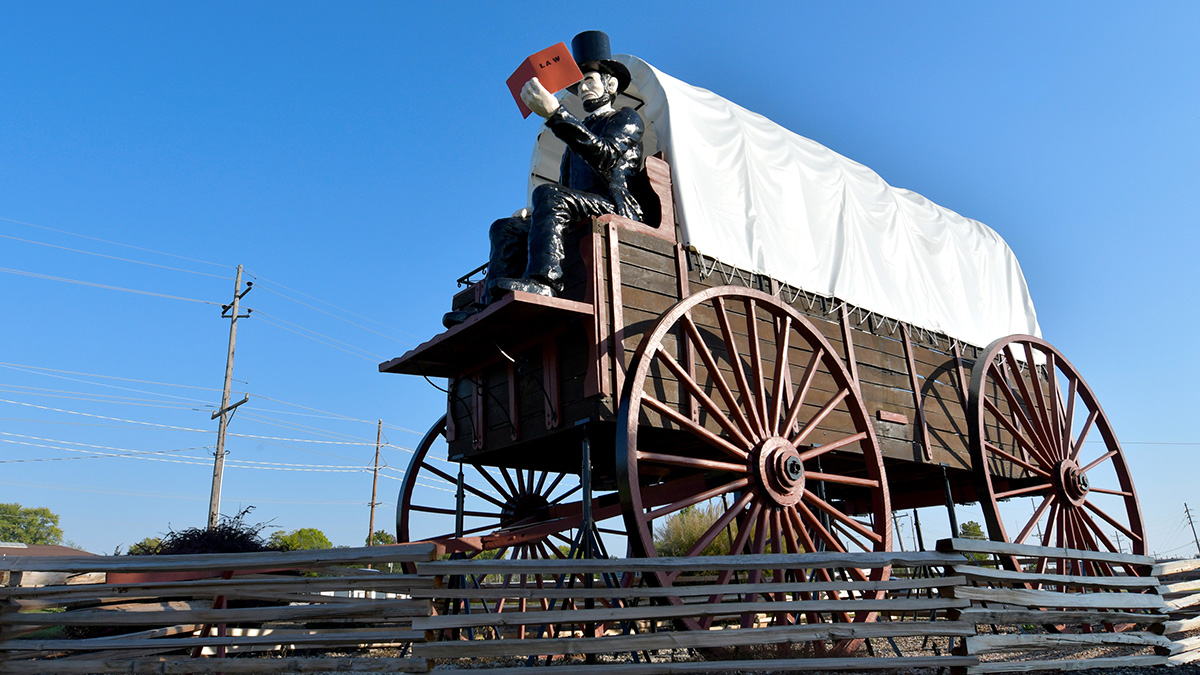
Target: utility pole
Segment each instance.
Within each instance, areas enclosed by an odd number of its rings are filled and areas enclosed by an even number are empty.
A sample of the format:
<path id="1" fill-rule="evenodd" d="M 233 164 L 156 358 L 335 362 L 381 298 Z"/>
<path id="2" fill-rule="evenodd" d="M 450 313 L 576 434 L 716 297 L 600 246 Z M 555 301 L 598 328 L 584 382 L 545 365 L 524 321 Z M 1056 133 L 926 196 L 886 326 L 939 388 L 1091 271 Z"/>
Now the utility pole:
<path id="1" fill-rule="evenodd" d="M 1193 532 L 1194 540 L 1197 547 L 1198 555 L 1200 555 L 1200 538 L 1197 537 L 1195 527 L 1189 507 L 1185 502 L 1185 511 L 1190 526 Z"/>
<path id="2" fill-rule="evenodd" d="M 239 300 L 250 291 L 253 282 L 247 282 L 245 291 L 241 291 L 241 281 L 243 269 L 240 264 L 237 269 L 233 299 L 230 305 L 222 305 L 222 317 L 231 319 L 223 392 L 220 409 L 212 414 L 212 419 L 220 417 L 208 519 L 208 529 L 214 529 L 219 521 L 219 514 L 222 478 L 225 455 L 225 440 L 228 423 L 235 409 L 248 400 L 248 396 L 233 405 L 229 403 L 232 380 L 232 376 L 238 319 L 249 317 L 251 309 L 244 315 L 239 315 Z"/>
<path id="3" fill-rule="evenodd" d="M 377 491 L 377 484 L 381 444 L 382 428 L 382 420 L 380 419 L 378 423 L 377 432 L 377 439 L 375 453 L 374 467 L 370 508 L 369 531 L 366 546 L 373 546 L 374 522 Z"/>

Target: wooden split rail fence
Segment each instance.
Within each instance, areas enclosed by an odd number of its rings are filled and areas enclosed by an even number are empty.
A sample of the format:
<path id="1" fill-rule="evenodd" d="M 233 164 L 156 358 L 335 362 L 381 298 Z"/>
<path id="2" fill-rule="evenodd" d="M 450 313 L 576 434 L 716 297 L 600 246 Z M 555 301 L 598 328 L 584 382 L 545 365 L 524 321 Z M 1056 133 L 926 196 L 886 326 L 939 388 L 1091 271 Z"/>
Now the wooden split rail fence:
<path id="1" fill-rule="evenodd" d="M 488 659 L 503 672 L 534 665 L 547 674 L 584 664 L 612 673 L 846 670 L 939 667 L 970 673 L 1189 663 L 1200 656 L 1200 643 L 1184 635 L 1200 627 L 1200 560 L 1155 564 L 1151 558 L 956 539 L 939 542 L 939 551 L 851 554 L 826 553 L 688 558 L 578 560 L 436 560 L 433 546 L 419 545 L 270 553 L 148 557 L 0 558 L 0 667 L 3 673 L 157 673 L 426 672 L 434 662 Z M 1021 572 L 1002 568 L 1003 559 L 1025 561 Z M 870 571 L 889 567 L 892 573 L 886 580 Z M 667 589 L 649 583 L 655 576 L 672 584 Z"/>
<path id="2" fill-rule="evenodd" d="M 430 614 L 430 601 L 411 599 L 412 591 L 434 585 L 435 578 L 384 571 L 392 565 L 433 559 L 433 545 L 418 545 L 282 552 L 165 556 L 0 558 L 0 568 L 9 574 L 8 586 L 0 588 L 0 672 L 15 675 L 31 673 L 203 673 L 353 672 L 426 672 L 428 661 L 410 655 L 392 658 L 285 658 L 263 659 L 200 658 L 266 650 L 279 656 L 295 649 L 353 649 L 361 647 L 407 646 L 425 637 L 411 628 L 413 617 Z M 49 574 L 59 583 L 27 587 L 22 582 L 30 577 L 45 580 Z"/>

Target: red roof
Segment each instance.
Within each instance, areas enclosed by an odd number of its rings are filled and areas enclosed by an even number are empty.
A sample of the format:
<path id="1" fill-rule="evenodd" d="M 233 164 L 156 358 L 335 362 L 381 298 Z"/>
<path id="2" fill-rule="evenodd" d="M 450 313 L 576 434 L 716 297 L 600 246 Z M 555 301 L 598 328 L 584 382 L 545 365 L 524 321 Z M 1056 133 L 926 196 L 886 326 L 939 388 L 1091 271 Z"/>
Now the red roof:
<path id="1" fill-rule="evenodd" d="M 6 542 L 0 542 L 0 557 L 9 556 L 69 556 L 96 555 L 85 551 L 59 545 L 34 545 L 14 544 Z"/>

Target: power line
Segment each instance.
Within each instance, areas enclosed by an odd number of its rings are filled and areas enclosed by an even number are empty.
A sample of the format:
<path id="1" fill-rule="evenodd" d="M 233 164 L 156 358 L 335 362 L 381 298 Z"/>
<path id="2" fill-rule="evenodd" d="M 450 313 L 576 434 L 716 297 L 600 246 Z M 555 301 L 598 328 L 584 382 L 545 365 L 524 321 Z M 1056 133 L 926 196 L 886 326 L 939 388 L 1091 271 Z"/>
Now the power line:
<path id="1" fill-rule="evenodd" d="M 0 217 L 0 221 L 4 221 L 44 230 L 127 248 L 189 261 L 233 270 L 232 266 L 203 260 L 180 255 L 108 240 L 41 225 L 4 217 Z"/>
<path id="2" fill-rule="evenodd" d="M 379 321 L 377 319 L 359 314 L 324 300 L 264 277 L 251 272 L 257 281 L 264 281 L 330 307 L 355 317 L 359 318 L 395 332 L 403 333 L 404 331 Z M 308 305 L 277 291 L 273 291 L 268 288 L 267 290 L 280 296 L 321 312 L 318 308 Z M 370 329 L 348 322 L 366 330 Z M 385 334 L 380 335 L 395 340 Z"/>
<path id="3" fill-rule="evenodd" d="M 0 267 L 1 272 L 47 280 L 51 280 L 85 286 L 149 296 L 219 306 L 221 303 L 152 292 L 86 281 L 31 272 Z"/>
<path id="4" fill-rule="evenodd" d="M 247 418 L 256 421 L 261 424 L 277 427 L 285 429 L 325 436 L 330 438 L 347 439 L 352 439 L 356 441 L 362 437 L 351 434 L 326 430 L 310 426 L 277 419 L 267 416 L 248 411 L 244 411 L 242 415 Z"/>
<path id="5" fill-rule="evenodd" d="M 0 392 L 11 394 L 22 394 L 49 398 L 121 405 L 165 409 L 179 411 L 192 411 L 199 410 L 195 404 L 165 401 L 158 403 L 141 403 L 133 401 L 120 401 L 102 397 L 98 395 L 76 395 L 54 394 L 23 391 L 11 391 L 6 389 L 0 384 Z"/>
<path id="6" fill-rule="evenodd" d="M 171 271 L 175 271 L 220 279 L 228 279 L 228 277 L 162 265 L 94 252 L 62 246 L 34 240 L 25 239 L 9 235 L 0 234 L 0 237 L 25 243 L 37 245 L 114 260 L 142 265 Z"/>
<path id="7" fill-rule="evenodd" d="M 253 311 L 269 320 L 264 320 L 264 323 L 295 333 L 320 344 L 335 348 L 365 360 L 377 362 L 384 357 L 336 339 L 315 331 L 255 309 Z"/>
<path id="8" fill-rule="evenodd" d="M 55 398 L 70 398 L 101 402 L 121 404 L 143 402 L 154 402 L 160 404 L 169 404 L 175 406 L 191 406 L 203 402 L 198 400 L 186 399 L 179 401 L 169 401 L 159 398 L 142 398 L 66 390 L 61 390 L 23 385 L 9 384 L 0 384 L 0 389 L 12 389 L 8 393 L 50 397 Z"/>
<path id="9" fill-rule="evenodd" d="M 269 292 L 316 311 L 349 324 L 356 327 L 406 346 L 412 346 L 413 342 L 398 339 L 387 334 L 370 328 L 349 320 L 310 304 L 302 302 L 268 287 L 264 287 L 263 290 Z M 343 309 L 343 311 L 353 314 L 353 313 Z"/>
<path id="10" fill-rule="evenodd" d="M 50 411 L 83 416 L 112 421 L 116 421 L 173 430 L 190 431 L 205 431 L 185 427 L 140 421 L 69 410 L 4 399 L 0 399 L 0 403 L 6 403 Z"/>
<path id="11" fill-rule="evenodd" d="M 359 419 L 311 407 L 274 398 L 257 393 L 254 394 L 256 398 L 283 404 L 322 414 L 329 415 L 333 417 L 350 421 L 366 423 L 374 425 L 375 421 Z M 409 429 L 392 425 L 385 423 L 383 427 L 408 433 L 420 434 L 421 433 Z M 283 413 L 286 414 L 300 414 L 298 413 Z"/>
<path id="12" fill-rule="evenodd" d="M 172 450 L 152 451 L 137 451 L 125 453 L 105 454 L 90 454 L 78 456 L 43 458 L 32 458 L 0 460 L 0 464 L 27 463 L 33 463 L 57 461 L 66 461 L 96 459 L 131 457 L 148 454 L 161 454 L 194 450 L 206 449 L 206 447 L 195 447 L 191 448 L 181 448 Z M 0 442 L 8 442 L 17 444 L 49 448 L 53 446 L 40 445 L 0 439 Z"/>
<path id="13" fill-rule="evenodd" d="M 210 391 L 223 391 L 219 388 L 155 381 L 59 369 L 23 364 L 0 362 L 0 366 L 18 370 L 43 371 L 65 375 L 109 379 L 144 384 Z M 357 418 L 275 398 L 247 390 L 243 393 L 253 394 L 256 400 L 261 399 L 309 411 L 318 415 L 307 415 L 375 425 L 376 421 Z M 128 391 L 157 395 L 157 393 L 136 389 L 120 387 L 62 377 L 59 379 L 65 379 L 95 386 L 107 386 Z M 384 428 L 420 435 L 420 432 L 384 422 Z M 291 411 L 278 411 L 254 408 L 262 412 L 300 416 L 307 414 Z M 204 402 L 199 399 L 182 399 L 200 403 Z"/>
<path id="14" fill-rule="evenodd" d="M 46 367 L 0 362 L 0 366 L 10 367 L 16 369 L 25 369 L 39 371 L 46 371 L 63 374 L 123 381 L 146 384 L 211 391 L 221 391 L 220 388 L 178 384 L 98 374 L 58 369 Z"/>

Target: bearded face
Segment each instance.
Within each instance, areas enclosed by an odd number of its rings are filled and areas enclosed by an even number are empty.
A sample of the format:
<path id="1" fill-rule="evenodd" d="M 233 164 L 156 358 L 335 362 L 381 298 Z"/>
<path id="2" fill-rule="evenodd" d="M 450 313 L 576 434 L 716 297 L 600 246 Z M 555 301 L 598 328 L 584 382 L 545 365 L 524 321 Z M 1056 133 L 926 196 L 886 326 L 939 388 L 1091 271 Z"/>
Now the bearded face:
<path id="1" fill-rule="evenodd" d="M 592 71 L 585 74 L 579 86 L 578 93 L 585 110 L 590 113 L 612 103 L 615 99 L 618 83 L 617 78 L 604 73 Z"/>

